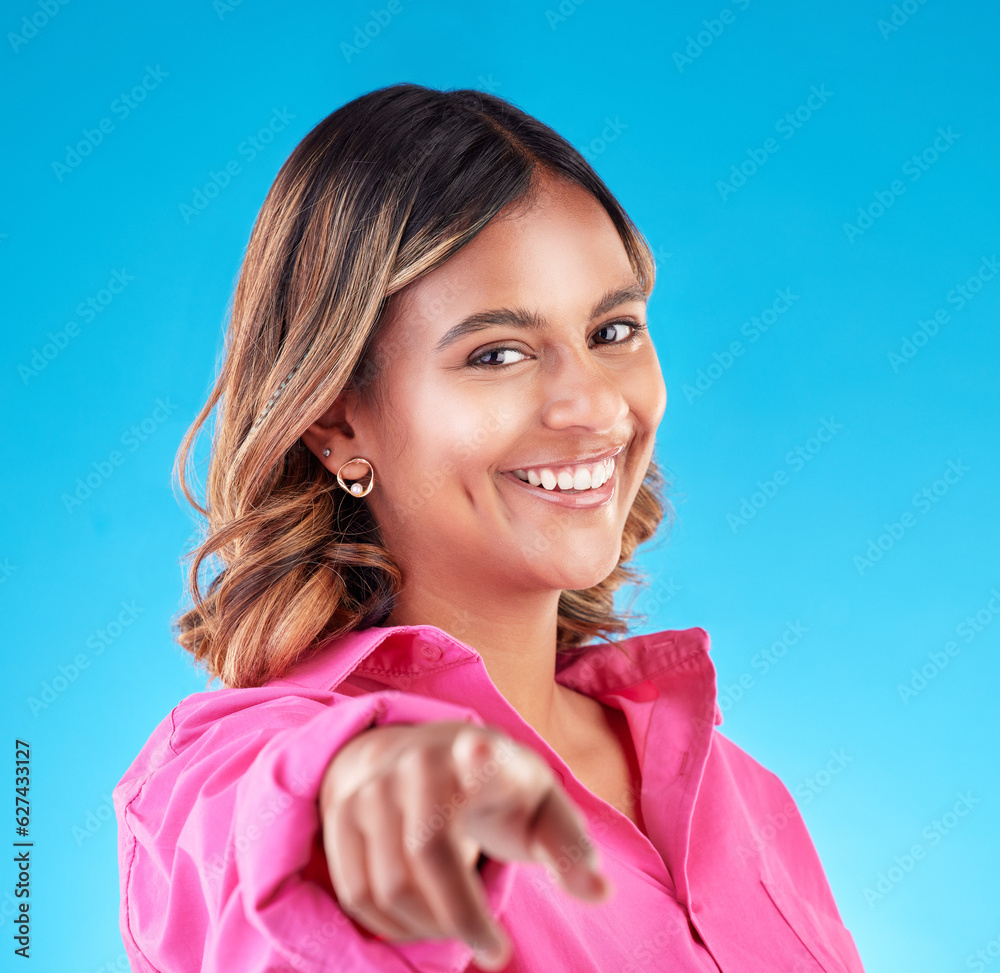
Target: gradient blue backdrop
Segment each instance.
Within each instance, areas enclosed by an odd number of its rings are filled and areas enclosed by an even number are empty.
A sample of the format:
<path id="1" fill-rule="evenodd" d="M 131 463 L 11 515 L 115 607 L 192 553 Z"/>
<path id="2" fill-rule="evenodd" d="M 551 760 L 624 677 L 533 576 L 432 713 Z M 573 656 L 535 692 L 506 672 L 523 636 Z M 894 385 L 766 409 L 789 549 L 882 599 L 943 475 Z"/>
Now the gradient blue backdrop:
<path id="1" fill-rule="evenodd" d="M 1000 951 L 1000 904 L 996 703 L 1000 576 L 997 503 L 1000 274 L 997 7 L 968 0 L 866 0 L 845 5 L 720 0 L 676 5 L 557 1 L 476 6 L 427 0 L 351 3 L 184 2 L 150 8 L 130 3 L 44 5 L 18 0 L 2 11 L 4 103 L 8 133 L 0 255 L 7 282 L 3 349 L 4 519 L 0 568 L 7 650 L 3 746 L 20 737 L 32 742 L 34 970 L 124 970 L 111 790 L 153 728 L 179 698 L 206 685 L 169 637 L 193 525 L 170 491 L 171 458 L 211 383 L 231 289 L 254 217 L 278 168 L 302 136 L 327 113 L 361 93 L 400 80 L 493 90 L 549 123 L 585 152 L 655 248 L 659 273 L 649 315 L 671 398 L 657 444 L 679 517 L 671 536 L 642 555 L 653 586 L 637 603 L 650 613 L 644 630 L 704 626 L 712 636 L 727 733 L 794 789 L 869 971 L 986 970 Z M 13 868 L 0 869 L 0 915 L 7 954 Z M 199 210 L 195 194 L 234 161 L 227 183 Z"/>

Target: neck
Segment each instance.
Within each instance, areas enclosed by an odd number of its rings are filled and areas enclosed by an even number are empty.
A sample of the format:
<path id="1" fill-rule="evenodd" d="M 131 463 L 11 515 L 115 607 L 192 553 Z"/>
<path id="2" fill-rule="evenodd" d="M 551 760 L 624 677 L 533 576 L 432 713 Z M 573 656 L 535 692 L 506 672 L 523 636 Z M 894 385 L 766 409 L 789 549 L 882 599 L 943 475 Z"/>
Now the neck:
<path id="1" fill-rule="evenodd" d="M 443 594 L 438 591 L 407 588 L 399 596 L 386 625 L 431 624 L 447 632 L 479 652 L 492 682 L 520 716 L 551 744 L 565 736 L 564 730 L 570 723 L 575 695 L 555 681 L 557 621 L 559 592 L 504 593 L 503 598 L 484 598 L 481 593 L 456 596 L 454 591 Z"/>

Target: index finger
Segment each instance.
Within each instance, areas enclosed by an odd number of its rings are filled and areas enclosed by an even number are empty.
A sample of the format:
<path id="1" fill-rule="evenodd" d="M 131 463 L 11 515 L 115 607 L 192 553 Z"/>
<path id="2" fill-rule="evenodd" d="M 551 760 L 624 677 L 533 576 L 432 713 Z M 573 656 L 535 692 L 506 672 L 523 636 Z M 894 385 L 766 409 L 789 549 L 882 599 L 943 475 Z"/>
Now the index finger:
<path id="1" fill-rule="evenodd" d="M 529 830 L 528 847 L 534 857 L 557 872 L 560 880 L 566 890 L 580 898 L 600 902 L 607 898 L 613 890 L 610 882 L 599 870 L 599 861 L 595 847 L 586 831 L 582 816 L 575 808 L 569 797 L 554 784 L 541 802 Z"/>

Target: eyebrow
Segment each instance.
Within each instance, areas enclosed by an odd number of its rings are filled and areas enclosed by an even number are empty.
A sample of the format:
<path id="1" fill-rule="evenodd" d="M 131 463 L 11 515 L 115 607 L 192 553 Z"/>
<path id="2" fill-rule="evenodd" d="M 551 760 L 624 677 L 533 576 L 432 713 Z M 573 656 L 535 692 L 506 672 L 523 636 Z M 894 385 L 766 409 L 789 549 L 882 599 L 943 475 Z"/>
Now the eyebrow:
<path id="1" fill-rule="evenodd" d="M 451 327 L 438 342 L 434 349 L 435 353 L 440 352 L 462 337 L 497 325 L 542 330 L 546 323 L 545 318 L 535 313 L 517 307 L 492 309 L 473 313 Z M 613 288 L 604 294 L 592 308 L 590 318 L 592 320 L 623 304 L 637 301 L 646 304 L 649 298 L 638 282 L 623 287 Z"/>

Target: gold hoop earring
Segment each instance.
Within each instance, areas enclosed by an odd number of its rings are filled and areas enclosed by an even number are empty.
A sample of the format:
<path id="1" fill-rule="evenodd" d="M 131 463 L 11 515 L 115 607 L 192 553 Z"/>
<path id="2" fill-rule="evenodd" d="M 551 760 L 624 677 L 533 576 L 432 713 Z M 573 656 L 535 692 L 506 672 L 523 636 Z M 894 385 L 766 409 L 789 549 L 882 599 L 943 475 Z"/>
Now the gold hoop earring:
<path id="1" fill-rule="evenodd" d="M 374 484 L 374 471 L 370 462 L 358 456 L 347 461 L 341 466 L 337 472 L 337 481 L 341 488 L 346 492 L 356 497 L 364 497 L 370 492 Z M 371 478 L 367 486 L 363 487 L 359 480 L 348 485 L 343 478 L 342 472 L 345 467 L 356 462 L 361 462 L 366 464 L 371 474 Z"/>

